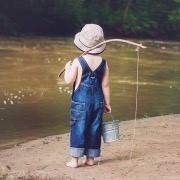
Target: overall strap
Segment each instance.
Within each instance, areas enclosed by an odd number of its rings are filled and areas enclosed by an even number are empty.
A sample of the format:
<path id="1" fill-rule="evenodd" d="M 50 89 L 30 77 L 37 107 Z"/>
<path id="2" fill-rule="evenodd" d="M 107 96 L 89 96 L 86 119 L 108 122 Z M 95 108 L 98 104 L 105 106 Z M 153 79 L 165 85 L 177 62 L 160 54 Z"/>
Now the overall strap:
<path id="1" fill-rule="evenodd" d="M 89 67 L 88 69 L 87 64 L 82 56 L 79 56 L 78 58 L 80 65 L 81 63 L 82 71 L 82 75 L 83 75 L 89 72 Z"/>
<path id="2" fill-rule="evenodd" d="M 103 73 L 105 71 L 106 67 L 106 60 L 104 59 L 102 59 L 102 63 L 101 66 L 103 70 Z"/>

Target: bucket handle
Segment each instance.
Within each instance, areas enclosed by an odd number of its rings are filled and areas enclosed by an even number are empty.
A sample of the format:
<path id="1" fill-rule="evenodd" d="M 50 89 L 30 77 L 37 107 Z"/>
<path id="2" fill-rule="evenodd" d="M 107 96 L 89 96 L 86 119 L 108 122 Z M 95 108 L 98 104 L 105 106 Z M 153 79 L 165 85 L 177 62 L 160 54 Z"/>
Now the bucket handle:
<path id="1" fill-rule="evenodd" d="M 114 119 L 111 112 L 110 115 L 114 123 Z"/>

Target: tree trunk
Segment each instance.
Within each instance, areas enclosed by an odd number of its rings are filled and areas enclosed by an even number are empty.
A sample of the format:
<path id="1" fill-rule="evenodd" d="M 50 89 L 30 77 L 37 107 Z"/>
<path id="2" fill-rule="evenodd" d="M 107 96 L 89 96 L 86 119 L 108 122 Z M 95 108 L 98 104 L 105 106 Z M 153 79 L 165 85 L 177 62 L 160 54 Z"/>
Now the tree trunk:
<path id="1" fill-rule="evenodd" d="M 124 14 L 123 20 L 126 20 L 126 18 L 128 14 L 129 8 L 133 0 L 128 0 L 128 2 L 125 9 Z"/>

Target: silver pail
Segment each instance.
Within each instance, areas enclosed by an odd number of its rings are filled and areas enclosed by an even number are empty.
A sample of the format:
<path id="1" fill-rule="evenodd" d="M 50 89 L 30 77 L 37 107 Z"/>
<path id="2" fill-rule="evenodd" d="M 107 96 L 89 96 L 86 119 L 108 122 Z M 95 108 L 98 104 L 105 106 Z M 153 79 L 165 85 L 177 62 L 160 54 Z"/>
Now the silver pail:
<path id="1" fill-rule="evenodd" d="M 105 143 L 106 143 L 118 140 L 119 138 L 119 125 L 120 121 L 118 120 L 112 120 L 114 121 L 103 122 L 102 125 L 102 134 L 104 142 Z"/>

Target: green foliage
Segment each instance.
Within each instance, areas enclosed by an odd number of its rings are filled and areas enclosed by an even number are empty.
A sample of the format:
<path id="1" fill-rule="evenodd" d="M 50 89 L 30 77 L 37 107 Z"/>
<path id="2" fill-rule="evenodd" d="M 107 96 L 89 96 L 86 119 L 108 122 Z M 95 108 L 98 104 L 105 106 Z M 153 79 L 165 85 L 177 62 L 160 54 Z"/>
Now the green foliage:
<path id="1" fill-rule="evenodd" d="M 146 112 L 144 115 L 144 118 L 149 118 L 148 114 Z"/>
<path id="2" fill-rule="evenodd" d="M 168 17 L 169 21 L 172 22 L 180 22 L 180 9 L 176 9 L 178 10 L 173 10 Z"/>
<path id="3" fill-rule="evenodd" d="M 143 37 L 173 38 L 176 39 L 179 37 L 180 21 L 180 8 L 178 8 L 180 0 L 157 0 L 155 1 L 149 0 L 80 0 L 5 0 L 1 1 L 0 12 L 0 35 L 20 35 L 24 34 L 47 35 L 57 35 L 62 36 L 67 35 L 71 35 L 79 31 L 82 26 L 87 23 L 96 23 L 104 27 L 107 36 L 114 36 Z"/>
<path id="4" fill-rule="evenodd" d="M 8 174 L 5 174 L 1 175 L 0 173 L 0 179 L 2 180 L 6 180 L 8 176 Z"/>
<path id="5" fill-rule="evenodd" d="M 0 21 L 1 25 L 0 34 L 26 34 L 49 35 L 69 35 L 70 33 L 74 33 L 77 28 L 82 24 L 82 16 L 83 18 L 82 11 L 82 7 L 83 1 L 81 0 L 36 0 L 17 0 L 15 1 L 9 0 L 2 2 L 0 8 Z"/>

